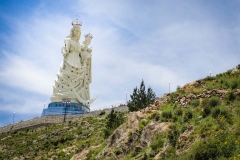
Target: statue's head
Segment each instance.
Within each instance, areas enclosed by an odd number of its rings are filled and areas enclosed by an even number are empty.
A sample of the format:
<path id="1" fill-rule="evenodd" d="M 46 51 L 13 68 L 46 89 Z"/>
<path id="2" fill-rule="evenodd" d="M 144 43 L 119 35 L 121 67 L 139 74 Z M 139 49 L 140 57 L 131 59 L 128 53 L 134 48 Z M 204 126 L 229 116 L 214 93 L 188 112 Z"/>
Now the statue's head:
<path id="1" fill-rule="evenodd" d="M 85 45 L 89 45 L 91 42 L 91 40 L 93 37 L 89 32 L 86 36 L 85 34 L 85 39 L 83 43 Z"/>
<path id="2" fill-rule="evenodd" d="M 71 29 L 70 34 L 68 37 L 76 39 L 78 41 L 79 41 L 81 34 L 81 30 L 80 26 L 82 25 L 82 21 L 81 23 L 77 18 L 75 21 L 72 21 L 73 28 Z"/>
<path id="3" fill-rule="evenodd" d="M 75 26 L 74 25 L 72 29 L 71 29 L 69 37 L 71 38 L 75 38 L 78 42 L 79 41 L 81 34 L 81 30 L 80 26 L 76 25 Z"/>

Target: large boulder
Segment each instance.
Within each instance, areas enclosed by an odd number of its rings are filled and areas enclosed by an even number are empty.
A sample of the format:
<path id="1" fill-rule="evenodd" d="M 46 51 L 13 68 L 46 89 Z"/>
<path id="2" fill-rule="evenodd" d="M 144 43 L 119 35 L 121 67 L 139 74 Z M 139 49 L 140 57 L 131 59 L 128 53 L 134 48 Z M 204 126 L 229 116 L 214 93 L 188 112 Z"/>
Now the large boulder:
<path id="1" fill-rule="evenodd" d="M 187 91 L 191 89 L 200 87 L 201 85 L 201 83 L 197 81 L 189 83 L 185 85 L 184 85 L 182 89 L 185 91 Z"/>
<path id="2" fill-rule="evenodd" d="M 240 64 L 236 66 L 237 67 L 233 69 L 231 73 L 232 74 L 233 74 L 240 71 Z"/>
<path id="3" fill-rule="evenodd" d="M 169 129 L 168 126 L 169 128 L 169 123 L 165 122 L 160 123 L 156 122 L 152 122 L 144 128 L 141 135 L 140 142 L 141 146 L 145 147 L 150 145 L 153 139 L 156 132 L 165 132 Z"/>

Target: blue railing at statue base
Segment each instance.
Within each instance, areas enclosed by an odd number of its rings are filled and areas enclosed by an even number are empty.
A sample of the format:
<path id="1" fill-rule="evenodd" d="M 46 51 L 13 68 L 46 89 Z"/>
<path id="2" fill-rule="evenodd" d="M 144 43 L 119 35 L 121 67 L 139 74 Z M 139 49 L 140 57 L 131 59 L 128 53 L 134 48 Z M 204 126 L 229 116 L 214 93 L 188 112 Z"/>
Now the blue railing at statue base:
<path id="1" fill-rule="evenodd" d="M 85 114 L 89 112 L 91 112 L 90 111 L 89 107 L 80 103 L 71 102 L 67 103 L 59 102 L 53 102 L 48 105 L 48 108 L 42 110 L 42 116 L 63 115 L 68 115 L 81 114 Z"/>

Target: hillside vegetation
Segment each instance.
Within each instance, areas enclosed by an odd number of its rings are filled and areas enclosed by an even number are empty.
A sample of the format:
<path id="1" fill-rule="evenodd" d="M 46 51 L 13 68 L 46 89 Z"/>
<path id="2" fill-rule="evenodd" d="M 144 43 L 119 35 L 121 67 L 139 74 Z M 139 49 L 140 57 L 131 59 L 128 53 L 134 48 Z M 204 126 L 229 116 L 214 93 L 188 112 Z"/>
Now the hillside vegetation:
<path id="1" fill-rule="evenodd" d="M 135 159 L 143 160 L 152 159 L 185 160 L 189 159 L 197 160 L 218 159 L 222 160 L 229 159 L 240 159 L 240 71 L 239 67 L 217 75 L 213 77 L 207 77 L 188 84 L 182 87 L 178 86 L 177 91 L 165 96 L 144 108 L 138 111 L 121 113 L 112 111 L 108 116 L 104 111 L 95 117 L 88 117 L 81 120 L 71 121 L 65 123 L 31 128 L 0 134 L 0 159 L 66 159 L 96 159 L 100 160 L 105 159 L 124 159 L 128 160 Z"/>

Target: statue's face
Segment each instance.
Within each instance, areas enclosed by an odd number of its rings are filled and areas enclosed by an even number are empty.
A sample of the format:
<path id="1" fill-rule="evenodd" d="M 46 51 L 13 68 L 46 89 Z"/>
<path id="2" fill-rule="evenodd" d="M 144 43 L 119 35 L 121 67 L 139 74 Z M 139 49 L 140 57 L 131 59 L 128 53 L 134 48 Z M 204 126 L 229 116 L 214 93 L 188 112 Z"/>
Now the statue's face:
<path id="1" fill-rule="evenodd" d="M 86 37 L 85 39 L 86 41 L 86 45 L 89 45 L 91 41 L 91 38 L 90 37 Z"/>
<path id="2" fill-rule="evenodd" d="M 77 37 L 81 36 L 80 35 L 80 28 L 79 27 L 75 27 L 73 31 L 73 35 Z"/>

